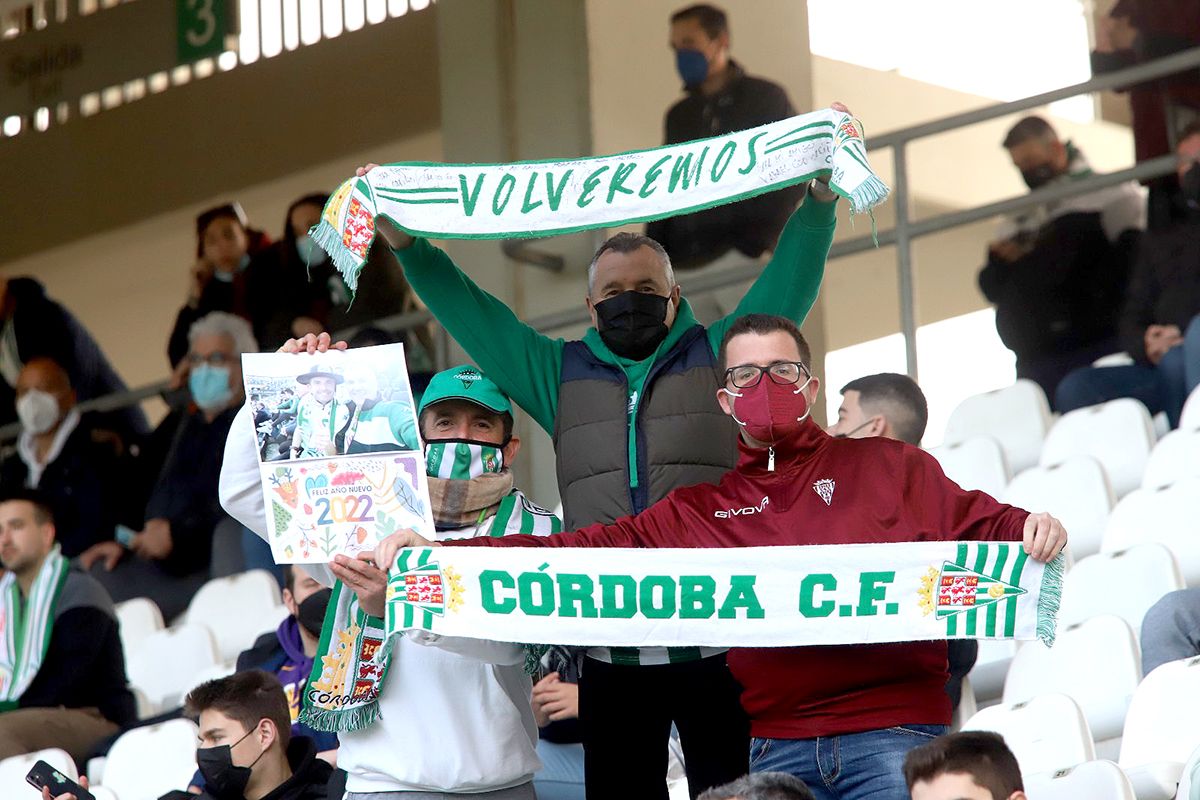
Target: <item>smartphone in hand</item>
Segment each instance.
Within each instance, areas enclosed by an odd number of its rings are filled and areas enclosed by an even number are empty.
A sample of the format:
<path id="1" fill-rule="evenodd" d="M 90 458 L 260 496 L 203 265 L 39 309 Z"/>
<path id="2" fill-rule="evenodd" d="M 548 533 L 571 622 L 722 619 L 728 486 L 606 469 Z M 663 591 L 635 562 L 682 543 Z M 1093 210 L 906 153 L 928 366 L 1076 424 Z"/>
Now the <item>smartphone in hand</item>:
<path id="1" fill-rule="evenodd" d="M 65 793 L 71 793 L 79 800 L 95 800 L 94 795 L 43 760 L 38 760 L 26 776 L 26 781 L 40 792 L 43 787 L 47 787 L 52 798 L 57 797 Z"/>

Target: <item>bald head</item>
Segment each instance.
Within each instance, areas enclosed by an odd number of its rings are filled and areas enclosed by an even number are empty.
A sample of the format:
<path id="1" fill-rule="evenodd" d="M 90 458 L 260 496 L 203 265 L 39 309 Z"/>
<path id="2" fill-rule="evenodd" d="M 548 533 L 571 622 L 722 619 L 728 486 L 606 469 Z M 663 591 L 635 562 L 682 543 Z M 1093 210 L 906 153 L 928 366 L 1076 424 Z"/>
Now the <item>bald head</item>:
<path id="1" fill-rule="evenodd" d="M 38 390 L 54 396 L 58 402 L 61 414 L 66 414 L 77 402 L 67 371 L 58 363 L 48 357 L 37 357 L 26 363 L 20 372 L 15 389 L 18 400 L 31 390 Z"/>

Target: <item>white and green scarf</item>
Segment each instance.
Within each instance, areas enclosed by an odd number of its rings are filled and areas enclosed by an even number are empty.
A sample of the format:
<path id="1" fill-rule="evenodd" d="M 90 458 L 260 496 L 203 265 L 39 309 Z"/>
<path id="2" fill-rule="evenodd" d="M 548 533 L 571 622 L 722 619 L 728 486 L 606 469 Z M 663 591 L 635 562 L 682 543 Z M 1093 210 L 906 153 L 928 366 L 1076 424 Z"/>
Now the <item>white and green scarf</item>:
<path id="1" fill-rule="evenodd" d="M 764 647 L 877 643 L 956 638 L 1039 639 L 1049 645 L 1054 641 L 1064 564 L 1061 554 L 1047 565 L 1028 559 L 1019 542 L 934 542 L 734 548 L 663 549 L 439 547 L 402 551 L 389 575 L 387 631 L 426 630 L 439 635 L 522 642 L 554 642 L 566 645 Z"/>
<path id="2" fill-rule="evenodd" d="M 886 198 L 889 189 L 869 168 L 860 124 L 847 113 L 826 109 L 707 139 L 603 157 L 494 164 L 449 164 L 418 162 L 389 164 L 341 184 L 331 197 L 311 235 L 328 252 L 353 292 L 376 231 L 375 217 L 381 215 L 414 236 L 444 239 L 500 239 L 549 236 L 618 226 L 696 212 L 828 175 L 830 189 L 849 200 L 854 213 L 866 212 Z"/>
<path id="3" fill-rule="evenodd" d="M 22 598 L 15 573 L 9 571 L 0 580 L 0 636 L 3 640 L 0 646 L 0 711 L 13 709 L 39 672 L 49 644 L 57 603 L 69 571 L 69 561 L 61 555 L 59 546 L 55 545 L 44 561 L 31 586 L 28 599 Z"/>
<path id="4" fill-rule="evenodd" d="M 348 732 L 368 726 L 379 718 L 379 697 L 387 671 L 391 645 L 383 620 L 369 615 L 360 608 L 356 594 L 337 580 L 328 605 L 313 670 L 306 686 L 300 720 L 314 729 L 335 732 Z M 445 535 L 464 537 L 479 535 L 501 536 L 515 534 L 547 535 L 561 531 L 561 523 L 554 514 L 532 503 L 518 490 L 513 490 L 486 513 L 478 516 L 474 524 L 461 530 L 443 531 Z M 436 580 L 422 583 L 422 592 L 410 595 L 414 599 L 439 597 Z M 390 584 L 388 592 L 403 591 L 409 597 L 408 587 Z"/>

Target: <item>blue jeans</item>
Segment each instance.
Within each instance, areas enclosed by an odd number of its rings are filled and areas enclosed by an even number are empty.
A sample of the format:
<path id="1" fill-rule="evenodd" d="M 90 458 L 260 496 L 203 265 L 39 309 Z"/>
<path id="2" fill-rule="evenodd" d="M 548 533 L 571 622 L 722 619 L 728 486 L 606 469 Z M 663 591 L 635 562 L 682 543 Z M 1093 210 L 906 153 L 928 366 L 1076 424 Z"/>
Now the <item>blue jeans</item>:
<path id="1" fill-rule="evenodd" d="M 1138 399 L 1146 405 L 1152 414 L 1165 410 L 1172 428 L 1178 427 L 1181 411 L 1188 394 L 1200 384 L 1200 315 L 1192 319 L 1184 334 L 1184 341 L 1164 354 L 1157 365 L 1141 364 L 1113 367 L 1088 367 L 1073 371 L 1060 382 L 1055 397 L 1055 408 L 1063 413 L 1079 408 L 1123 397 Z"/>
<path id="2" fill-rule="evenodd" d="M 584 800 L 584 756 L 582 744 L 559 744 L 539 739 L 537 746 L 537 753 L 543 764 L 542 770 L 535 774 L 533 782 L 539 800 Z"/>
<path id="3" fill-rule="evenodd" d="M 902 768 L 905 757 L 910 750 L 927 743 L 948 731 L 947 726 L 913 724 L 861 733 L 804 739 L 752 739 L 750 756 L 751 772 L 785 772 L 805 782 L 818 800 L 910 800 Z"/>

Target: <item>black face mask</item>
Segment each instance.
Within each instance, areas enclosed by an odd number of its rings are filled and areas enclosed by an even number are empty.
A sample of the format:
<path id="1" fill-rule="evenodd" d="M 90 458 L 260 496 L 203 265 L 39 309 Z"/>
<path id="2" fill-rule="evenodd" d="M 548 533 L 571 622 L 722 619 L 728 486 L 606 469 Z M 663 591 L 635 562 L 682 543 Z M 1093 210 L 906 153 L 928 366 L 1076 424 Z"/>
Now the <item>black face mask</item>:
<path id="1" fill-rule="evenodd" d="M 218 800 L 241 800 L 252 773 L 252 768 L 262 756 L 265 751 L 259 755 L 251 765 L 244 767 L 237 767 L 232 764 L 231 755 L 232 748 L 248 737 L 256 729 L 252 729 L 232 745 L 224 745 L 197 749 L 196 754 L 197 767 L 205 780 L 205 792 Z"/>
<path id="2" fill-rule="evenodd" d="M 1193 210 L 1200 209 L 1200 162 L 1192 165 L 1188 171 L 1180 178 L 1180 197 L 1186 208 Z"/>
<path id="3" fill-rule="evenodd" d="M 1029 189 L 1035 190 L 1045 185 L 1057 177 L 1053 167 L 1049 164 L 1043 164 L 1036 167 L 1022 171 L 1022 177 Z"/>
<path id="4" fill-rule="evenodd" d="M 637 291 L 627 291 L 593 305 L 597 316 L 597 329 L 602 340 L 615 355 L 631 360 L 640 361 L 651 355 L 667 336 L 668 328 L 665 322 L 668 303 L 668 297 Z"/>
<path id="5" fill-rule="evenodd" d="M 315 637 L 319 637 L 322 630 L 327 607 L 333 590 L 326 588 L 317 591 L 310 595 L 298 605 L 297 621 L 303 629 Z"/>

